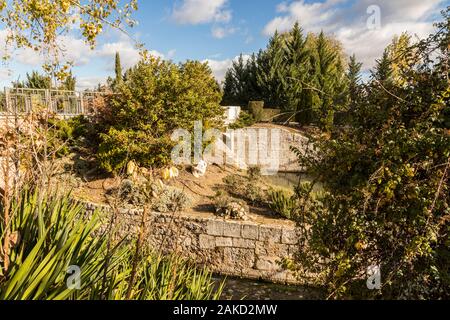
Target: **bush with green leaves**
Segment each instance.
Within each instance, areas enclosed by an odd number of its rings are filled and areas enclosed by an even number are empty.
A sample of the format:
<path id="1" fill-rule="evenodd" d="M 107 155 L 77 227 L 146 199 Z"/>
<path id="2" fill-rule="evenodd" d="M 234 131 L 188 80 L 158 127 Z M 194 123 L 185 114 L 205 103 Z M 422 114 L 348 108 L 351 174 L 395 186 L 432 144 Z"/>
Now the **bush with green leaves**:
<path id="1" fill-rule="evenodd" d="M 261 121 L 263 117 L 264 107 L 264 101 L 249 101 L 248 105 L 248 109 L 253 118 L 254 118 L 256 122 L 260 122 Z"/>
<path id="2" fill-rule="evenodd" d="M 407 61 L 399 68 L 396 78 L 392 77 L 392 68 L 399 60 L 381 59 L 369 83 L 362 86 L 352 111 L 351 123 L 344 127 L 333 129 L 332 133 L 312 138 L 319 156 L 315 157 L 298 152 L 301 164 L 306 166 L 309 174 L 322 184 L 324 193 L 321 199 L 310 197 L 308 193 L 302 193 L 302 204 L 307 207 L 298 218 L 299 226 L 303 228 L 301 240 L 303 245 L 297 255 L 296 269 L 305 277 L 328 288 L 331 297 L 414 298 L 450 298 L 450 128 L 444 119 L 450 104 L 450 84 L 448 78 L 449 30 L 449 12 L 447 11 L 444 22 L 438 25 L 438 32 L 401 52 L 396 58 Z M 366 288 L 367 268 L 374 265 L 381 266 L 382 289 L 371 291 Z"/>
<path id="3" fill-rule="evenodd" d="M 184 129 L 193 134 L 194 121 L 202 121 L 204 131 L 211 128 L 220 129 L 223 125 L 223 111 L 220 105 L 222 93 L 208 65 L 194 61 L 188 61 L 179 65 L 151 57 L 140 61 L 137 65 L 126 72 L 124 78 L 115 88 L 116 92 L 109 99 L 109 107 L 113 116 L 110 120 L 109 128 L 101 136 L 102 140 L 98 154 L 101 164 L 106 170 L 116 172 L 125 166 L 128 161 L 133 160 L 140 166 L 144 167 L 165 165 L 170 162 L 170 153 L 173 144 L 170 140 L 170 136 L 175 129 Z"/>
<path id="4" fill-rule="evenodd" d="M 165 213 L 171 213 L 181 211 L 187 209 L 192 202 L 192 200 L 184 191 L 177 188 L 168 186 L 163 184 L 157 185 L 153 192 L 154 198 L 152 202 L 152 208 L 158 212 Z"/>
<path id="5" fill-rule="evenodd" d="M 11 224 L 6 226 L 0 221 L 0 240 L 2 244 L 8 242 L 8 263 L 6 268 L 4 251 L 0 257 L 0 300 L 124 300 L 159 300 L 164 299 L 179 300 L 190 299 L 194 300 L 211 299 L 219 299 L 223 287 L 223 283 L 217 287 L 209 271 L 195 267 L 192 263 L 175 255 L 164 255 L 153 248 L 144 248 L 136 250 L 136 241 L 129 234 L 127 241 L 113 241 L 112 231 L 102 227 L 104 220 L 99 211 L 91 215 L 86 215 L 84 206 L 71 200 L 70 196 L 46 195 L 38 191 L 23 190 L 14 200 L 10 213 L 12 217 Z M 78 266 L 81 273 L 79 283 L 72 283 L 69 278 L 69 266 Z M 70 288 L 68 284 L 80 284 L 78 289 Z M 4 216 L 4 207 L 0 205 L 0 214 Z"/>
<path id="6" fill-rule="evenodd" d="M 248 111 L 242 110 L 239 115 L 238 119 L 228 127 L 231 129 L 235 129 L 233 130 L 240 129 L 252 126 L 256 122 L 252 115 L 247 112 Z"/>
<path id="7" fill-rule="evenodd" d="M 291 219 L 295 217 L 297 208 L 297 203 L 296 199 L 293 194 L 285 190 L 273 190 L 269 192 L 269 206 L 274 212 L 287 219 Z"/>

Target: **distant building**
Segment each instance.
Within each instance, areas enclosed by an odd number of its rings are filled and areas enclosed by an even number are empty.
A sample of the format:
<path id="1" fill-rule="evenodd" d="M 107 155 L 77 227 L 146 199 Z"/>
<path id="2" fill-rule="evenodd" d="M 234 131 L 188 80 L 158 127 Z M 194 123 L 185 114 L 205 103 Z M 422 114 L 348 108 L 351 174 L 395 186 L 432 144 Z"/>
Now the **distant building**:
<path id="1" fill-rule="evenodd" d="M 234 123 L 239 118 L 241 111 L 241 107 L 237 106 L 225 106 L 225 124 L 228 125 Z"/>

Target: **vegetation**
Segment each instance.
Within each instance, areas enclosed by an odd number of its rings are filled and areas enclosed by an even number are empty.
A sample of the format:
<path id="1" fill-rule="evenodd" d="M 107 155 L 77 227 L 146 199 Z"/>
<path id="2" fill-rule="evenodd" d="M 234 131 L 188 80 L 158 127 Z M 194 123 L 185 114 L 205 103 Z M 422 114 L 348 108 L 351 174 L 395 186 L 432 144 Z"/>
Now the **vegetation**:
<path id="1" fill-rule="evenodd" d="M 239 117 L 235 122 L 230 125 L 229 126 L 230 129 L 240 129 L 251 126 L 256 122 L 252 115 L 247 112 L 248 111 L 242 110 L 240 111 Z"/>
<path id="2" fill-rule="evenodd" d="M 284 190 L 274 190 L 269 193 L 269 207 L 275 212 L 281 216 L 288 219 L 293 219 L 295 216 L 295 212 L 297 207 L 297 203 L 296 199 L 294 195 Z"/>
<path id="3" fill-rule="evenodd" d="M 114 245 L 108 244 L 112 241 L 111 232 L 102 232 L 99 211 L 89 218 L 85 216 L 83 206 L 71 200 L 69 196 L 46 196 L 39 192 L 24 189 L 12 206 L 13 217 L 9 239 L 11 246 L 9 254 L 10 262 L 8 269 L 0 267 L 0 300 L 66 300 L 70 299 L 113 300 L 133 299 L 138 300 L 188 299 L 195 300 L 219 298 L 222 289 L 214 286 L 210 272 L 196 269 L 186 261 L 176 256 L 165 256 L 156 252 L 136 252 L 134 248 L 136 240 L 130 239 L 126 242 L 121 240 Z M 70 271 L 71 265 L 80 269 L 79 280 L 72 280 Z M 5 236 L 5 231 L 3 223 L 0 230 L 2 243 Z M 132 266 L 133 262 L 138 266 L 135 270 Z M 0 206 L 2 213 L 5 208 Z"/>
<path id="4" fill-rule="evenodd" d="M 220 105 L 221 93 L 209 67 L 199 62 L 191 61 L 178 65 L 151 57 L 142 61 L 126 72 L 122 83 L 116 86 L 116 94 L 111 96 L 109 101 L 110 113 L 114 115 L 109 121 L 107 129 L 101 136 L 101 142 L 98 155 L 102 166 L 107 170 L 113 172 L 118 172 L 131 160 L 144 167 L 162 166 L 171 163 L 170 154 L 174 143 L 170 138 L 170 134 L 177 129 L 183 129 L 193 132 L 195 121 L 203 120 L 203 130 L 211 128 L 220 128 L 223 122 L 222 117 L 223 111 Z"/>
<path id="5" fill-rule="evenodd" d="M 344 127 L 335 127 L 330 134 L 313 138 L 319 157 L 299 156 L 300 161 L 324 188 L 325 194 L 319 199 L 310 197 L 308 192 L 301 192 L 300 197 L 302 214 L 297 219 L 303 230 L 303 246 L 297 257 L 296 269 L 304 276 L 314 274 L 311 280 L 327 287 L 331 297 L 434 298 L 448 298 L 450 294 L 449 210 L 450 206 L 450 142 L 448 114 L 450 92 L 448 63 L 449 51 L 449 11 L 444 14 L 445 21 L 437 25 L 438 31 L 427 39 L 406 47 L 406 35 L 395 39 L 379 61 L 368 84 L 357 85 L 354 75 L 352 86 L 358 86 L 352 93 L 351 123 Z M 366 270 L 372 265 L 381 265 L 382 289 L 373 291 L 366 290 Z M 352 70 L 358 69 L 353 61 Z"/>
<path id="6" fill-rule="evenodd" d="M 318 123 L 322 128 L 327 129 L 333 124 L 334 112 L 346 110 L 347 104 L 347 86 L 348 80 L 345 73 L 345 64 L 343 52 L 340 44 L 332 38 L 327 36 L 322 32 L 318 35 L 309 34 L 304 38 L 303 31 L 297 22 L 291 31 L 281 35 L 276 33 L 270 41 L 266 49 L 244 61 L 242 54 L 227 72 L 224 83 L 224 91 L 223 104 L 247 105 L 249 101 L 258 100 L 263 100 L 267 106 L 278 107 L 285 111 L 291 112 L 291 119 L 295 118 L 302 124 Z"/>
<path id="7" fill-rule="evenodd" d="M 132 26 L 136 23 L 130 16 L 137 8 L 137 0 L 131 0 L 124 3 L 118 0 L 100 0 L 85 2 L 67 0 L 47 1 L 11 0 L 13 1 L 0 0 L 0 20 L 8 31 L 7 43 L 8 47 L 17 48 L 28 48 L 41 53 L 46 59 L 44 69 L 48 74 L 62 81 L 69 75 L 70 63 L 62 63 L 60 56 L 64 57 L 64 49 L 57 42 L 58 37 L 68 33 L 74 25 L 79 25 L 82 36 L 91 47 L 95 46 L 97 36 L 103 32 L 105 24 L 123 31 L 123 25 Z M 1 58 L 10 59 L 9 51 Z M 74 16 L 74 12 L 79 13 Z"/>

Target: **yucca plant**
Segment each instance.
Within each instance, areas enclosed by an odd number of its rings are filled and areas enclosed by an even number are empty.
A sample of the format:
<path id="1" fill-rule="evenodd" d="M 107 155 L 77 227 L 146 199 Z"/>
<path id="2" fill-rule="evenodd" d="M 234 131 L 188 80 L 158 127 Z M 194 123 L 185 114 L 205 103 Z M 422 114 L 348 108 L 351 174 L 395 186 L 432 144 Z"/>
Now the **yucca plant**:
<path id="1" fill-rule="evenodd" d="M 88 299 L 101 300 L 106 299 L 117 300 L 130 299 L 143 300 L 166 299 L 174 300 L 179 299 L 218 299 L 223 289 L 223 283 L 216 289 L 210 271 L 197 269 L 186 261 L 176 256 L 166 256 L 146 250 L 137 254 L 133 249 L 133 241 L 119 241 L 108 251 L 109 234 L 99 232 L 100 222 L 98 211 L 91 216 L 85 216 L 83 206 L 71 200 L 70 195 L 62 196 L 58 195 L 44 196 L 38 191 L 24 190 L 13 203 L 11 225 L 7 226 L 0 224 L 1 243 L 5 240 L 6 228 L 10 228 L 9 234 L 14 236 L 16 240 L 11 246 L 9 257 L 10 263 L 8 270 L 0 269 L 0 300 L 45 300 Z M 73 289 L 67 285 L 69 266 L 77 266 L 80 270 L 79 288 Z M 137 262 L 137 267 L 134 272 L 131 261 Z M 129 281 L 133 277 L 137 281 Z"/>
<path id="2" fill-rule="evenodd" d="M 31 299 L 68 299 L 76 297 L 97 280 L 103 267 L 104 253 L 106 242 L 106 236 L 93 236 L 94 231 L 98 228 L 97 212 L 90 220 L 82 219 L 82 206 L 70 200 L 69 196 L 54 196 L 42 197 L 38 191 L 25 190 L 13 204 L 12 209 L 11 233 L 19 240 L 12 247 L 10 253 L 10 265 L 8 270 L 3 270 L 0 282 L 0 299 L 12 299 L 16 300 Z M 77 266 L 82 270 L 80 279 L 81 289 L 75 291 L 69 289 L 66 283 L 68 266 Z M 1 234 L 3 243 L 6 226 L 2 225 Z"/>
<path id="3" fill-rule="evenodd" d="M 269 192 L 269 207 L 275 212 L 283 217 L 288 219 L 292 219 L 295 215 L 297 205 L 295 197 L 288 192 L 284 190 L 273 190 Z"/>

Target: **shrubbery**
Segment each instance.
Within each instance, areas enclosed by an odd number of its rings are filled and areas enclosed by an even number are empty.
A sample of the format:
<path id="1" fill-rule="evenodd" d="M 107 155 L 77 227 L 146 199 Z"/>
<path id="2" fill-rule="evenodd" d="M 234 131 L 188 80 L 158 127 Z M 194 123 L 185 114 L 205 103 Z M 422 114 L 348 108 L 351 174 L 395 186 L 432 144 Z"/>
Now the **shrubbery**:
<path id="1" fill-rule="evenodd" d="M 125 73 L 124 81 L 116 86 L 116 93 L 109 98 L 109 105 L 112 116 L 109 129 L 101 135 L 102 140 L 98 155 L 102 166 L 109 171 L 116 172 L 125 166 L 128 161 L 133 160 L 140 166 L 145 167 L 167 165 L 170 161 L 170 152 L 174 143 L 169 138 L 173 130 L 181 128 L 193 133 L 194 121 L 203 121 L 203 129 L 214 128 L 220 128 L 223 124 L 223 111 L 220 105 L 221 93 L 209 67 L 199 62 L 191 61 L 178 65 L 150 57 L 143 60 Z"/>
<path id="2" fill-rule="evenodd" d="M 297 256 L 297 268 L 303 276 L 313 275 L 311 280 L 326 286 L 330 291 L 330 297 L 435 298 L 448 298 L 450 294 L 450 223 L 450 128 L 445 120 L 450 103 L 450 85 L 448 80 L 449 18 L 447 13 L 445 22 L 439 25 L 439 32 L 428 39 L 404 50 L 397 56 L 397 60 L 388 60 L 385 56 L 379 63 L 370 82 L 362 87 L 352 111 L 352 122 L 346 127 L 333 129 L 332 135 L 323 135 L 313 140 L 319 156 L 303 155 L 299 152 L 301 163 L 309 168 L 309 172 L 323 185 L 325 193 L 321 199 L 312 199 L 307 191 L 301 194 L 301 213 L 298 217 L 299 226 L 303 228 L 302 237 L 303 245 Z M 381 266 L 382 290 L 369 291 L 366 286 L 367 268 L 374 265 Z M 404 59 L 395 76 L 392 68 L 393 64 L 400 65 L 398 59 Z"/>

